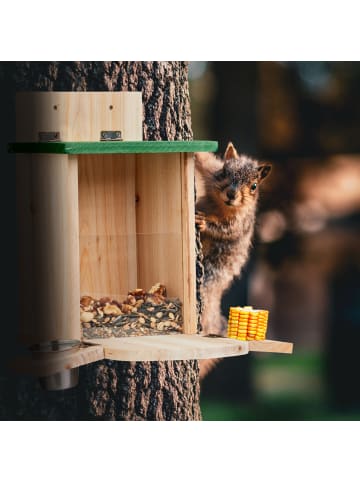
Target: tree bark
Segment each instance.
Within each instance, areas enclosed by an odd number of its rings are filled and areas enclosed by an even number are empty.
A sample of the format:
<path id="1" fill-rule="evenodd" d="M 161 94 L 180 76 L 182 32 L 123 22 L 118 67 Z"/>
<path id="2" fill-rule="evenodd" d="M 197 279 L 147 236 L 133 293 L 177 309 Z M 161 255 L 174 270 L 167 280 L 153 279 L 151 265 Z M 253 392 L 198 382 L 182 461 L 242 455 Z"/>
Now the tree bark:
<path id="1" fill-rule="evenodd" d="M 143 140 L 191 140 L 192 136 L 190 107 L 188 83 L 188 68 L 186 62 L 25 62 L 17 64 L 16 75 L 17 91 L 142 91 L 144 114 L 143 135 Z"/>
<path id="2" fill-rule="evenodd" d="M 80 372 L 80 384 L 76 388 L 56 393 L 42 392 L 34 380 L 18 383 L 16 396 L 19 401 L 16 418 L 63 420 L 75 419 L 128 420 L 201 420 L 199 400 L 200 393 L 198 361 L 194 360 L 182 361 L 154 362 L 127 362 L 103 361 L 81 367 Z M 16 64 L 15 73 L 16 91 L 143 91 L 143 140 L 192 140 L 192 135 L 189 93 L 187 75 L 187 64 L 183 62 L 22 62 Z"/>

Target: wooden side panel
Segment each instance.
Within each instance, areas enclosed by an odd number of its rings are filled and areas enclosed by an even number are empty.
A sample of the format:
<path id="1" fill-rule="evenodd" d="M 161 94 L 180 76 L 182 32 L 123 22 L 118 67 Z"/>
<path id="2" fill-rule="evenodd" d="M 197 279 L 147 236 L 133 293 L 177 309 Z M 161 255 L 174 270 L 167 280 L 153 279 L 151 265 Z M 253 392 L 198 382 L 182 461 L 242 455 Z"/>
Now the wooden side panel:
<path id="1" fill-rule="evenodd" d="M 182 221 L 181 156 L 178 152 L 177 154 L 137 154 L 136 159 L 136 192 L 137 196 L 136 219 L 138 262 L 138 286 L 148 290 L 156 281 L 166 285 L 169 297 L 178 297 L 184 302 L 184 276 L 182 258 L 183 254 L 182 235 Z"/>
<path id="2" fill-rule="evenodd" d="M 39 140 L 38 133 L 42 131 L 58 131 L 62 141 L 100 141 L 100 130 L 121 130 L 123 140 L 130 141 L 142 140 L 142 92 L 25 92 L 16 94 L 17 142 L 35 142 Z"/>
<path id="3" fill-rule="evenodd" d="M 27 159 L 29 164 L 25 166 L 25 158 L 17 169 L 25 168 L 23 174 L 18 174 L 18 191 L 24 186 L 24 172 L 30 174 L 29 184 L 25 190 L 23 199 L 20 192 L 18 197 L 20 214 L 19 236 L 26 236 L 19 242 L 24 251 L 19 258 L 20 283 L 24 283 L 24 289 L 20 289 L 20 305 L 29 303 L 28 312 L 33 312 L 32 319 L 27 318 L 24 310 L 20 322 L 20 339 L 27 344 L 55 339 L 80 338 L 79 314 L 79 244 L 78 221 L 78 173 L 77 158 L 62 155 L 37 154 Z"/>
<path id="4" fill-rule="evenodd" d="M 32 209 L 32 177 L 31 173 L 32 167 L 31 154 L 18 154 L 16 157 L 16 184 L 17 230 L 18 262 L 17 270 L 18 274 L 19 304 L 20 329 L 19 334 L 20 341 L 25 342 L 30 339 L 33 332 L 33 296 L 34 282 L 33 259 L 33 232 Z"/>
<path id="5" fill-rule="evenodd" d="M 79 206 L 81 295 L 87 294 L 97 298 L 104 296 L 109 296 L 121 301 L 129 290 L 137 287 L 136 223 L 135 216 L 135 155 L 81 155 L 79 159 Z"/>
<path id="6" fill-rule="evenodd" d="M 194 164 L 193 155 L 189 154 L 181 154 L 181 177 L 182 199 L 182 210 L 181 214 L 183 235 L 182 240 L 183 283 L 183 306 L 184 328 L 184 333 L 189 334 L 193 334 L 197 332 L 196 297 L 196 266 L 195 243 L 195 210 L 194 187 Z"/>

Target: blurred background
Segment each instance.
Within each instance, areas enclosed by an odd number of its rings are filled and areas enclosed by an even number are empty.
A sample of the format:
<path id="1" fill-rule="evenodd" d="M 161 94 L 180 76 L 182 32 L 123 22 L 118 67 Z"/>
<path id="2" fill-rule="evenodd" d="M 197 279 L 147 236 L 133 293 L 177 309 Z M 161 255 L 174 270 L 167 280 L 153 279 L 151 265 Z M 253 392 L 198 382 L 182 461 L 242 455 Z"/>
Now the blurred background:
<path id="1" fill-rule="evenodd" d="M 189 75 L 194 138 L 219 140 L 219 154 L 223 154 L 228 141 L 233 141 L 238 151 L 273 164 L 272 174 L 263 185 L 259 206 L 254 244 L 246 269 L 223 299 L 223 313 L 228 316 L 229 306 L 248 304 L 270 310 L 267 338 L 294 342 L 294 355 L 252 353 L 247 356 L 224 359 L 204 381 L 202 387 L 202 411 L 204 420 L 360 420 L 360 390 L 358 380 L 360 330 L 360 62 L 288 62 L 191 62 Z"/>

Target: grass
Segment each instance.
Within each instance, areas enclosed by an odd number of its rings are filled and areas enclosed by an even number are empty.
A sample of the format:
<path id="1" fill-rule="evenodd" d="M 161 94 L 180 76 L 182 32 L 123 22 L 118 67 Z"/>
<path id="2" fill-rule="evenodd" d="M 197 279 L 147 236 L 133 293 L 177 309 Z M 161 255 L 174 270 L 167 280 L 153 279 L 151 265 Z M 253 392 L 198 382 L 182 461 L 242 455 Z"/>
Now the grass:
<path id="1" fill-rule="evenodd" d="M 350 410 L 345 407 L 337 408 L 332 404 L 327 393 L 324 372 L 324 358 L 322 353 L 299 352 L 290 356 L 261 354 L 253 356 L 251 372 L 254 390 L 252 401 L 247 403 L 229 400 L 205 398 L 201 400 L 201 408 L 204 421 L 265 421 L 290 420 L 295 421 L 360 420 L 360 404 Z"/>
<path id="2" fill-rule="evenodd" d="M 210 400 L 203 400 L 201 406 L 203 421 L 302 421 L 356 421 L 360 421 L 360 410 L 356 411 L 336 411 L 322 404 L 312 403 L 306 400 L 295 400 L 278 398 L 277 400 L 258 402 L 250 405 Z"/>

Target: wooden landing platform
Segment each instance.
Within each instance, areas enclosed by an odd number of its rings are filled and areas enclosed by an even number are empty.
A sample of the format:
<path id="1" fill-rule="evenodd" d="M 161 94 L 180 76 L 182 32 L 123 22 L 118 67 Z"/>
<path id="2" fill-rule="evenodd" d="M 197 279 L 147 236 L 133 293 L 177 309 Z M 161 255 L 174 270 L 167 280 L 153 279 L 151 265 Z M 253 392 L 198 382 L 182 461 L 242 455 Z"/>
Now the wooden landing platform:
<path id="1" fill-rule="evenodd" d="M 293 343 L 275 340 L 263 340 L 259 341 L 248 341 L 249 347 L 249 352 L 264 352 L 275 353 L 292 354 L 293 350 Z"/>
<path id="2" fill-rule="evenodd" d="M 144 336 L 85 340 L 77 352 L 61 352 L 49 355 L 46 359 L 33 359 L 30 355 L 19 357 L 11 363 L 11 368 L 15 371 L 36 376 L 47 376 L 66 369 L 74 368 L 105 359 L 121 361 L 157 361 L 220 358 L 245 355 L 251 352 L 292 353 L 293 347 L 292 343 L 271 340 L 257 341 L 241 341 L 228 338 L 214 337 L 208 337 L 196 335 L 173 334 L 175 335 Z"/>
<path id="3" fill-rule="evenodd" d="M 292 353 L 293 344 L 285 342 L 269 340 L 259 341 L 241 341 L 228 338 L 214 337 L 207 337 L 199 335 L 191 335 L 177 334 L 171 335 L 147 336 L 99 339 L 85 340 L 89 343 L 98 344 L 104 348 L 104 358 L 121 361 L 154 361 L 177 360 L 218 358 L 245 355 L 250 351 L 254 351 L 278 353 Z"/>

